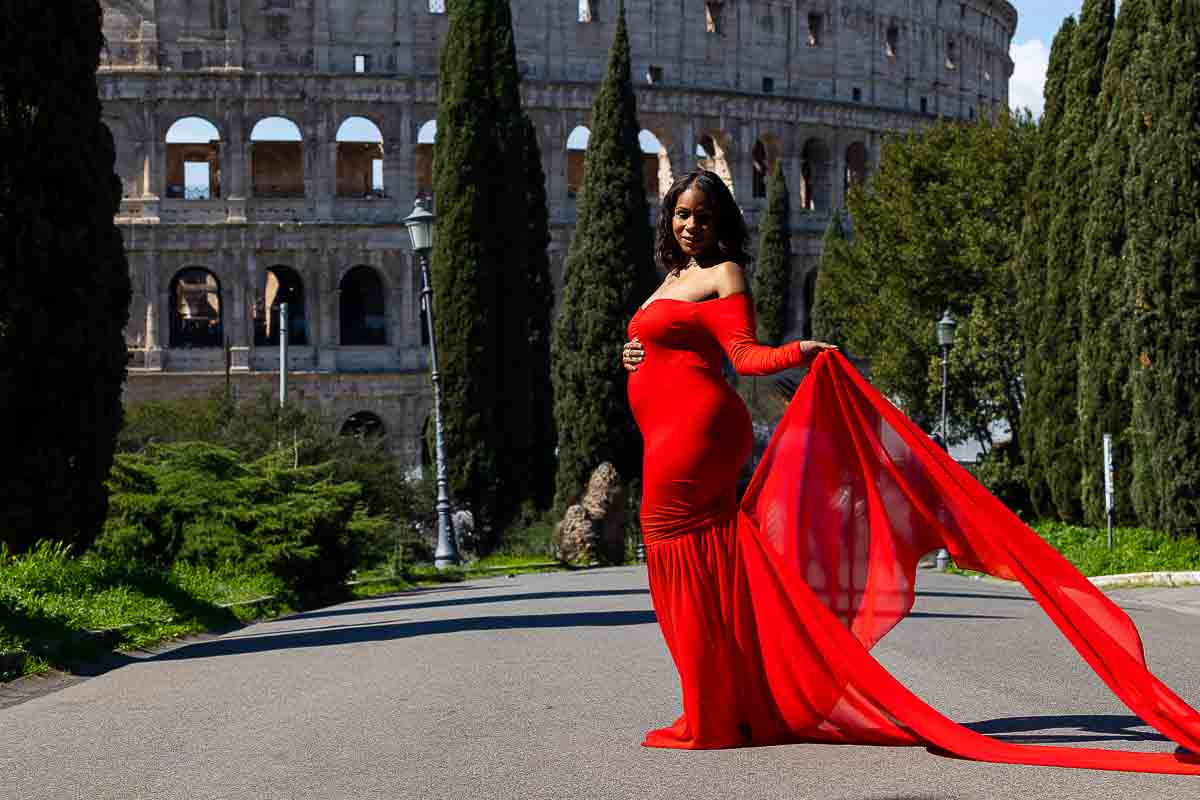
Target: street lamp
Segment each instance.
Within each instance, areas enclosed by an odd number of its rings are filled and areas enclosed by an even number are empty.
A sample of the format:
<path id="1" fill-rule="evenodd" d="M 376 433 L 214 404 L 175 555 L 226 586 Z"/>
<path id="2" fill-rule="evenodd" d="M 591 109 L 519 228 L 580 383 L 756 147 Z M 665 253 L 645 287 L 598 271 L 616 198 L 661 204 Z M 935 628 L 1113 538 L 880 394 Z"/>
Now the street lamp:
<path id="1" fill-rule="evenodd" d="M 942 394 L 940 432 L 940 443 L 943 449 L 948 452 L 947 393 L 948 385 L 948 361 L 949 351 L 954 342 L 957 323 L 951 314 L 949 309 L 945 309 L 942 317 L 936 324 L 937 341 L 942 350 Z M 938 571 L 944 571 L 949 559 L 949 552 L 943 548 L 938 551 L 936 558 Z"/>
<path id="2" fill-rule="evenodd" d="M 944 448 L 948 448 L 947 408 L 948 368 L 948 359 L 949 351 L 954 342 L 957 323 L 947 308 L 941 319 L 936 323 L 937 341 L 942 350 L 942 382 L 941 427 L 941 435 Z"/>
<path id="3" fill-rule="evenodd" d="M 433 388 L 436 454 L 436 463 L 438 539 L 435 555 L 435 566 L 439 569 L 458 564 L 460 559 L 455 540 L 450 514 L 444 433 L 441 408 L 440 375 L 438 369 L 428 257 L 432 244 L 432 231 L 435 215 L 428 210 L 425 199 L 417 198 L 413 211 L 404 221 L 409 233 L 413 250 L 419 260 L 422 278 L 421 305 L 425 314 L 430 351 L 431 379 Z"/>

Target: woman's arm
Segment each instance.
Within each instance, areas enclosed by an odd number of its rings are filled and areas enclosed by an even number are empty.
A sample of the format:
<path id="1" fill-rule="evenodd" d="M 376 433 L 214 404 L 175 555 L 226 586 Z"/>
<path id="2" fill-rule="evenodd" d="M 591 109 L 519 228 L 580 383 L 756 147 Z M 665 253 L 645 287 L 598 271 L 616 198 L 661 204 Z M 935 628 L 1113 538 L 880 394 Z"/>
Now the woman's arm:
<path id="1" fill-rule="evenodd" d="M 725 262 L 714 267 L 714 287 L 718 300 L 696 304 L 696 318 L 722 346 L 739 375 L 767 375 L 790 368 L 804 366 L 812 362 L 821 351 L 837 348 L 824 343 L 809 341 L 793 341 L 777 347 L 760 344 L 757 339 L 754 310 L 742 267 L 732 262 Z"/>

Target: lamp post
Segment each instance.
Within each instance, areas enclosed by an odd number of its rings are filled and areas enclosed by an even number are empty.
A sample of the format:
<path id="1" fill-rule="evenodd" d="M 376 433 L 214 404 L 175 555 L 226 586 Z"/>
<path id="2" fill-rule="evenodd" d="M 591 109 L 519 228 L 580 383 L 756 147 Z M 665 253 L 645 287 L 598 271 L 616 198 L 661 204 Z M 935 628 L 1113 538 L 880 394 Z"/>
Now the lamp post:
<path id="1" fill-rule="evenodd" d="M 441 408 L 440 374 L 438 369 L 428 257 L 432 242 L 432 231 L 435 215 L 428 210 L 425 199 L 417 198 L 413 211 L 404 221 L 409 233 L 413 249 L 420 263 L 422 280 L 421 305 L 425 313 L 429 343 L 434 406 L 437 496 L 436 507 L 438 523 L 438 539 L 435 554 L 435 565 L 439 569 L 458 564 L 460 559 L 454 535 L 450 514 L 444 433 Z"/>
<path id="2" fill-rule="evenodd" d="M 947 392 L 948 388 L 948 362 L 949 352 L 954 342 L 957 325 L 949 309 L 945 309 L 942 317 L 936 324 L 937 341 L 942 350 L 942 393 L 940 431 L 940 442 L 943 449 L 948 452 Z M 949 560 L 949 553 L 944 547 L 938 551 L 936 558 L 938 570 L 943 572 Z"/>
<path id="3" fill-rule="evenodd" d="M 954 342 L 957 323 L 947 308 L 941 319 L 936 323 L 937 341 L 942 350 L 942 397 L 940 431 L 944 449 L 948 449 L 947 397 L 948 381 L 948 359 L 949 351 Z"/>

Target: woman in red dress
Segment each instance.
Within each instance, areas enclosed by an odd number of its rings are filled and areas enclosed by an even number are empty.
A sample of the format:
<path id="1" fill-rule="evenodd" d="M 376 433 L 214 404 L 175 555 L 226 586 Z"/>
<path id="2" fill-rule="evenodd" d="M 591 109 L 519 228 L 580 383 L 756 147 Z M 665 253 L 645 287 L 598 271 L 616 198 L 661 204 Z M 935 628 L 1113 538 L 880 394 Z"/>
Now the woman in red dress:
<path id="1" fill-rule="evenodd" d="M 756 342 L 753 305 L 742 274 L 746 225 L 727 187 L 713 172 L 696 171 L 676 181 L 663 200 L 656 251 L 668 277 L 633 316 L 624 355 L 630 404 L 644 441 L 642 524 L 651 594 L 661 629 L 680 676 L 684 712 L 673 725 L 647 733 L 647 746 L 693 749 L 804 742 L 918 745 L 976 760 L 1200 775 L 1200 716 L 1148 671 L 1136 629 L 1120 610 L 938 448 L 926 435 L 859 376 L 829 344 L 797 341 L 773 348 Z M 962 566 L 1022 582 L 1095 671 L 1137 715 L 1182 746 L 1180 753 L 1154 754 L 1013 744 L 982 736 L 947 719 L 903 687 L 868 652 L 912 608 L 917 560 L 944 545 Z M 737 477 L 752 449 L 749 412 L 721 375 L 725 355 L 739 374 L 764 375 L 795 367 L 812 367 L 778 428 L 739 505 L 735 493 Z"/>

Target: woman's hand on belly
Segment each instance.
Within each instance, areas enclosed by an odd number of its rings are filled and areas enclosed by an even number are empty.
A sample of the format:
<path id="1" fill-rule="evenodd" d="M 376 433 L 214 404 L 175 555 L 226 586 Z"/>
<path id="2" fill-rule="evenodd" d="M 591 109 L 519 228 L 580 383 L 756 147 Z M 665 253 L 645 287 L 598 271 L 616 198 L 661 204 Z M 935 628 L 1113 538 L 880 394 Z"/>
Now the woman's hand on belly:
<path id="1" fill-rule="evenodd" d="M 622 353 L 622 362 L 625 369 L 630 372 L 636 372 L 639 366 L 644 359 L 644 350 L 639 339 L 635 336 L 632 340 L 625 343 Z"/>

